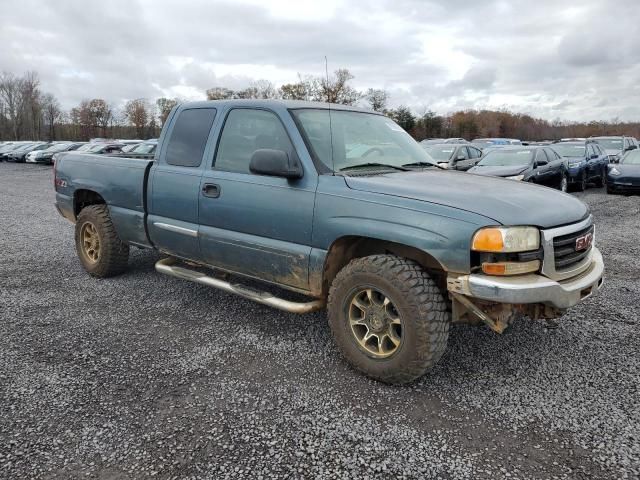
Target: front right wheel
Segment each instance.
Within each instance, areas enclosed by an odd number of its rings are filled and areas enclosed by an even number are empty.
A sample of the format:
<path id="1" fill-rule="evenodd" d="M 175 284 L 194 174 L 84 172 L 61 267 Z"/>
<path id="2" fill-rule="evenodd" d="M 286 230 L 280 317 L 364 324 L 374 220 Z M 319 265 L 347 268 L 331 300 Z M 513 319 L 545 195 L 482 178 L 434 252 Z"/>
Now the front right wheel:
<path id="1" fill-rule="evenodd" d="M 446 349 L 450 320 L 446 302 L 438 286 L 425 270 L 416 262 L 391 255 L 374 255 L 353 260 L 339 272 L 331 286 L 328 301 L 328 317 L 333 336 L 340 350 L 349 363 L 358 370 L 375 379 L 386 383 L 401 384 L 410 382 L 421 376 L 439 360 Z"/>

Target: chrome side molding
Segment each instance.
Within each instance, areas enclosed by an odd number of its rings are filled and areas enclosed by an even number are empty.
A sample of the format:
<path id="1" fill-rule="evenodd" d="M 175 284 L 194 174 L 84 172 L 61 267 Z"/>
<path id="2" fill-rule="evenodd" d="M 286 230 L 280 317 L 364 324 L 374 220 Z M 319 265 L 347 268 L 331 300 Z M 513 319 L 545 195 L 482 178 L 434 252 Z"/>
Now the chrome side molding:
<path id="1" fill-rule="evenodd" d="M 153 222 L 154 226 L 158 227 L 158 228 L 182 234 L 193 237 L 198 237 L 198 231 L 196 230 L 181 227 L 174 225 L 158 222 Z"/>

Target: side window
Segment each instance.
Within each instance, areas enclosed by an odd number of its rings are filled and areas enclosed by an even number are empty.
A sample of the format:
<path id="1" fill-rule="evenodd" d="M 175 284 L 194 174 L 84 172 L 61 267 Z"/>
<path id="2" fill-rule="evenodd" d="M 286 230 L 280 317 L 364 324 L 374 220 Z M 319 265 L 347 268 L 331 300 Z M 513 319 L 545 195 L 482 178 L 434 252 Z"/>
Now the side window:
<path id="1" fill-rule="evenodd" d="M 549 161 L 553 161 L 558 159 L 561 157 L 552 149 L 548 148 L 544 148 L 544 150 L 546 154 Z"/>
<path id="2" fill-rule="evenodd" d="M 276 115 L 270 111 L 251 109 L 233 109 L 227 116 L 219 142 L 213 169 L 232 172 L 250 173 L 249 167 L 251 158 L 254 152 L 259 149 L 270 149 L 286 151 L 290 156 L 294 149 L 282 124 Z"/>
<path id="3" fill-rule="evenodd" d="M 542 164 L 546 164 L 548 163 L 548 159 L 544 151 L 545 150 L 541 148 L 537 150 L 536 161 L 541 163 Z"/>
<path id="4" fill-rule="evenodd" d="M 459 148 L 456 155 L 456 159 L 459 157 L 464 157 L 465 160 L 470 158 L 466 147 L 462 147 L 460 148 Z"/>
<path id="5" fill-rule="evenodd" d="M 201 109 L 190 109 L 184 110 L 179 114 L 169 139 L 166 154 L 166 163 L 170 165 L 189 167 L 196 167 L 200 166 L 206 144 L 216 113 L 216 109 L 205 108 Z"/>
<path id="6" fill-rule="evenodd" d="M 597 150 L 593 144 L 589 144 L 588 146 L 587 144 L 587 154 L 588 158 L 590 158 L 594 155 L 598 155 L 598 154 Z"/>
<path id="7" fill-rule="evenodd" d="M 467 147 L 470 154 L 470 158 L 474 159 L 479 158 L 481 157 L 482 153 L 482 152 L 474 147 Z"/>

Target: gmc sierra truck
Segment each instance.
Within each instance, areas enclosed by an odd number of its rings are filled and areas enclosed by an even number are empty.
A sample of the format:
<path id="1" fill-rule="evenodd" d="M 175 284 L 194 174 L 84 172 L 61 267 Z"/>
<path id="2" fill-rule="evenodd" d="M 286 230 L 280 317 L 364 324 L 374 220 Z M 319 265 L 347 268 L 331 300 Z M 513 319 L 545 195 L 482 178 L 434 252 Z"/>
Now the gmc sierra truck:
<path id="1" fill-rule="evenodd" d="M 443 169 L 398 125 L 383 115 L 353 107 L 290 101 L 231 100 L 181 104 L 167 118 L 153 159 L 136 159 L 69 152 L 59 156 L 54 171 L 57 210 L 75 225 L 76 250 L 83 268 L 94 277 L 111 277 L 126 270 L 130 247 L 156 249 L 164 254 L 155 266 L 158 272 L 223 290 L 287 312 L 304 313 L 326 308 L 333 337 L 345 358 L 358 370 L 387 383 L 409 383 L 430 369 L 445 352 L 451 322 L 483 323 L 500 334 L 517 316 L 552 319 L 596 292 L 603 282 L 603 258 L 594 244 L 594 225 L 588 208 L 574 197 L 545 187 Z M 298 297 L 275 293 L 284 289 L 299 293 Z"/>

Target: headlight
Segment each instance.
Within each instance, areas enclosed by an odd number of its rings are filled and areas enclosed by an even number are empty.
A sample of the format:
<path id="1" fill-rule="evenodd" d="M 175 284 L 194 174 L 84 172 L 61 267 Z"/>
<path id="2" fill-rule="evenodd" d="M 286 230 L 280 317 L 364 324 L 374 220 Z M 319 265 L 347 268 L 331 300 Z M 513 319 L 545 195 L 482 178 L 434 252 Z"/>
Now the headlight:
<path id="1" fill-rule="evenodd" d="M 610 174 L 614 176 L 617 176 L 621 174 L 621 172 L 614 167 L 612 167 L 611 169 L 610 167 L 609 174 Z"/>
<path id="2" fill-rule="evenodd" d="M 538 229 L 534 227 L 490 227 L 479 230 L 474 236 L 472 242 L 472 250 L 480 252 L 501 252 L 505 253 L 514 252 L 520 252 L 536 250 L 540 247 L 540 233 Z"/>
<path id="3" fill-rule="evenodd" d="M 505 177 L 505 178 L 518 181 L 522 181 L 524 177 L 524 175 L 520 174 L 522 175 L 511 176 Z"/>

